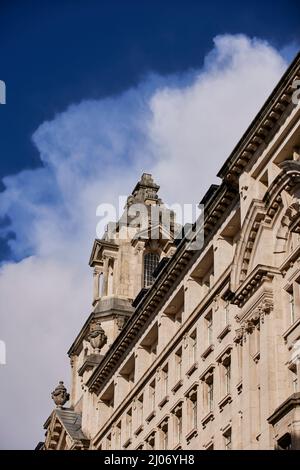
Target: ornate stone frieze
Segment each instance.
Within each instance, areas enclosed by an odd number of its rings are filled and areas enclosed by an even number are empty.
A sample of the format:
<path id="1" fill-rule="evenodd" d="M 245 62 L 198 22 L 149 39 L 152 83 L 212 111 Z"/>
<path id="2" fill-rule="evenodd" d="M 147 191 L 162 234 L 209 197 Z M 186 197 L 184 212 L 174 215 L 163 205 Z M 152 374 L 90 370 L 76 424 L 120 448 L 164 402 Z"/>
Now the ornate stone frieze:
<path id="1" fill-rule="evenodd" d="M 240 326 L 236 331 L 236 334 L 234 340 L 237 343 L 241 344 L 246 341 L 247 335 L 251 334 L 256 328 L 260 330 L 260 325 L 264 323 L 265 316 L 270 314 L 274 307 L 273 302 L 273 295 L 271 291 L 265 291 L 255 303 L 244 313 L 240 316 L 235 317 Z"/>

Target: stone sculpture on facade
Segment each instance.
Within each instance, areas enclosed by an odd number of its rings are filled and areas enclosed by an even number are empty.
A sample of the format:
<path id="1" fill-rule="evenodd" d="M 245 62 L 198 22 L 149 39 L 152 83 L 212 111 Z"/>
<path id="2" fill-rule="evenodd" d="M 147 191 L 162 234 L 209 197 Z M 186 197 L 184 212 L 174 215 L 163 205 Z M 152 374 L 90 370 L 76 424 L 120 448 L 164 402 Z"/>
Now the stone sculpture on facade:
<path id="1" fill-rule="evenodd" d="M 95 350 L 96 353 L 100 353 L 100 352 L 103 347 L 107 342 L 107 337 L 99 321 L 95 321 L 97 322 L 91 324 L 90 332 L 87 337 L 87 339 Z"/>
<path id="2" fill-rule="evenodd" d="M 68 393 L 63 381 L 60 381 L 59 384 L 52 393 L 51 396 L 56 406 L 60 408 L 68 401 L 70 397 L 69 393 Z"/>

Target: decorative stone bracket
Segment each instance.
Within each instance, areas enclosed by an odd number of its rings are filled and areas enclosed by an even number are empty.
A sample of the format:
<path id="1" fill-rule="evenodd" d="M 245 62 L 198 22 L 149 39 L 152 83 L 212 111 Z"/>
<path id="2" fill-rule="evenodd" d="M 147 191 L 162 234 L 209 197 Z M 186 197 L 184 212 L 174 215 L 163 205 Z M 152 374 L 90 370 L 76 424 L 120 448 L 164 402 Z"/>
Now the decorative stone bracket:
<path id="1" fill-rule="evenodd" d="M 274 306 L 271 297 L 271 293 L 265 293 L 264 298 L 249 311 L 241 318 L 238 316 L 235 317 L 240 326 L 236 331 L 236 335 L 234 339 L 235 343 L 241 344 L 246 341 L 247 334 L 251 334 L 254 330 L 256 328 L 260 329 L 260 325 L 264 323 L 265 317 L 267 315 L 272 311 Z M 268 297 L 265 296 L 268 295 Z"/>

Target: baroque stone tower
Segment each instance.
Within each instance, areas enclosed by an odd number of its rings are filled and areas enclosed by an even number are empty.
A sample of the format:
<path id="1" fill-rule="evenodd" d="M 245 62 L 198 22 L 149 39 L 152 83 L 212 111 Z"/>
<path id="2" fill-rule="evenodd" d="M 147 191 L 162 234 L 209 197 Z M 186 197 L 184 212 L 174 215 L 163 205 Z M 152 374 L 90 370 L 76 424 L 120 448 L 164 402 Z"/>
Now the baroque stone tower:
<path id="1" fill-rule="evenodd" d="M 93 372 L 114 342 L 134 310 L 134 299 L 137 303 L 151 286 L 154 280 L 153 273 L 160 263 L 172 256 L 175 250 L 174 239 L 174 213 L 166 208 L 158 195 L 159 186 L 154 182 L 150 174 L 144 173 L 127 200 L 122 217 L 117 223 L 110 223 L 102 239 L 95 239 L 90 258 L 89 264 L 93 269 L 93 298 L 92 302 L 93 310 L 71 347 L 68 353 L 71 360 L 72 374 L 70 408 L 63 411 L 59 409 L 55 411 L 56 415 L 61 415 L 60 420 L 77 418 L 82 414 L 83 418 L 79 425 L 85 436 L 89 437 L 90 432 L 86 424 L 89 420 L 89 409 L 91 405 L 85 385 Z"/>

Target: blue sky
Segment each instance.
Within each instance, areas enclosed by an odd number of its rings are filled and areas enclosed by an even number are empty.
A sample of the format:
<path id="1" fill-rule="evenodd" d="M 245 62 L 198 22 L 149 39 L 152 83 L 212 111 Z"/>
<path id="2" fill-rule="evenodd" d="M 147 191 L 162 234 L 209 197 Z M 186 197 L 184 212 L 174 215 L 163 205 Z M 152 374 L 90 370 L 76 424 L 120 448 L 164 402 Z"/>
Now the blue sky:
<path id="1" fill-rule="evenodd" d="M 216 182 L 216 173 L 275 85 L 300 47 L 299 8 L 296 1 L 232 2 L 166 1 L 67 1 L 35 2 L 1 2 L 0 54 L 1 60 L 0 77 L 7 85 L 7 105 L 0 105 L 0 175 L 1 179 L 0 206 L 0 338 L 7 344 L 7 366 L 0 366 L 1 393 L 0 414 L 8 425 L 0 431 L 0 448 L 31 448 L 43 437 L 42 424 L 52 409 L 50 393 L 58 380 L 69 381 L 69 367 L 66 352 L 91 310 L 92 276 L 87 264 L 97 226 L 96 209 L 99 203 L 117 202 L 117 198 L 130 192 L 143 171 L 150 171 L 161 186 L 161 195 L 167 203 L 197 203 L 212 183 Z"/>
<path id="2" fill-rule="evenodd" d="M 285 54 L 289 60 L 294 52 L 293 45 L 299 43 L 299 3 L 295 0 L 280 1 L 222 2 L 206 2 L 191 0 L 137 1 L 133 0 L 95 1 L 9 1 L 2 0 L 0 8 L 1 24 L 0 36 L 1 78 L 7 84 L 7 106 L 0 106 L 0 189 L 4 190 L 1 177 L 29 168 L 34 168 L 41 165 L 40 155 L 30 138 L 41 123 L 52 118 L 71 104 L 85 99 L 98 99 L 116 94 L 138 84 L 142 78 L 150 72 L 167 75 L 200 68 L 203 64 L 203 58 L 211 48 L 212 37 L 226 33 L 234 34 L 240 33 L 265 39 L 277 49 L 287 48 Z M 0 240 L 0 257 L 7 259 L 14 256 L 7 245 L 7 235 Z M 0 224 L 8 223 L 7 217 Z"/>

